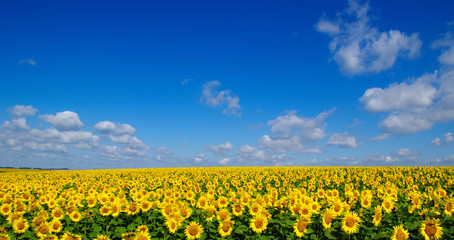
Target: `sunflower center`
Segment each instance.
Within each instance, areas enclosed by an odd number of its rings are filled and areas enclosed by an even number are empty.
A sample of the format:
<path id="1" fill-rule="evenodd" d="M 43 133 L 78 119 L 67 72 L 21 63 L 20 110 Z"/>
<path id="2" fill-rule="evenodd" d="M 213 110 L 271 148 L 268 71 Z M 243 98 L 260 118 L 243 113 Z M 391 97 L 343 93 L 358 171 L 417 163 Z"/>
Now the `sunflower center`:
<path id="1" fill-rule="evenodd" d="M 324 215 L 324 220 L 326 224 L 330 224 L 332 221 L 332 215 L 328 213 Z"/>
<path id="2" fill-rule="evenodd" d="M 189 233 L 193 236 L 197 235 L 198 232 L 196 228 L 195 227 L 191 227 L 191 230 L 190 228 Z"/>
<path id="3" fill-rule="evenodd" d="M 425 233 L 430 237 L 436 236 L 435 235 L 437 231 L 436 226 L 436 225 L 432 223 L 427 223 L 425 229 Z"/>
<path id="4" fill-rule="evenodd" d="M 260 228 L 264 225 L 263 224 L 262 220 L 256 220 L 255 223 L 256 228 Z"/>
<path id="5" fill-rule="evenodd" d="M 452 208 L 452 204 L 450 201 L 448 204 L 447 202 L 446 209 L 449 213 L 451 211 L 453 207 Z"/>
<path id="6" fill-rule="evenodd" d="M 304 215 L 307 215 L 309 212 L 310 211 L 306 208 L 305 207 L 302 211 L 303 216 Z"/>
<path id="7" fill-rule="evenodd" d="M 235 212 L 241 212 L 241 206 L 239 205 L 235 205 Z"/>
<path id="8" fill-rule="evenodd" d="M 334 208 L 334 209 L 336 212 L 340 211 L 340 206 L 338 205 L 337 204 Z"/>
<path id="9" fill-rule="evenodd" d="M 307 227 L 307 223 L 306 221 L 301 219 L 302 220 L 299 220 L 297 227 L 298 231 L 301 232 L 305 231 Z"/>
<path id="10" fill-rule="evenodd" d="M 19 222 L 21 223 L 18 223 L 17 227 L 19 230 L 23 230 L 25 228 L 25 224 L 23 222 Z"/>
<path id="11" fill-rule="evenodd" d="M 230 229 L 230 223 L 226 223 L 228 222 L 224 223 L 222 229 L 224 232 L 228 232 Z"/>
<path id="12" fill-rule="evenodd" d="M 171 224 L 171 228 L 174 229 L 176 228 L 176 225 L 173 221 Z"/>
<path id="13" fill-rule="evenodd" d="M 385 208 L 389 209 L 390 207 L 390 203 L 389 202 L 385 202 Z"/>
<path id="14" fill-rule="evenodd" d="M 405 240 L 405 233 L 400 229 L 399 229 L 396 235 L 396 239 L 399 240 Z"/>
<path id="15" fill-rule="evenodd" d="M 354 227 L 355 223 L 355 219 L 351 217 L 349 217 L 348 219 L 347 217 L 346 224 L 349 228 L 350 228 Z"/>

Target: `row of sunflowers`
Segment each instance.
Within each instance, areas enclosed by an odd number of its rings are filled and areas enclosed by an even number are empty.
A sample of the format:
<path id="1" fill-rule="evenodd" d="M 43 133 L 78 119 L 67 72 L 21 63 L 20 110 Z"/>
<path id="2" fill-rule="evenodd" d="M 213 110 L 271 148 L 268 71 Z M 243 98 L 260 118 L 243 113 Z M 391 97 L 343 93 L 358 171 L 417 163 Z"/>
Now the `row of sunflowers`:
<path id="1" fill-rule="evenodd" d="M 95 239 L 99 240 L 114 239 L 343 239 L 454 239 L 454 167 L 381 167 L 359 168 L 277 167 L 238 167 L 234 168 L 181 168 L 59 171 L 11 171 L 3 168 L 0 174 L 0 239 L 32 239 L 55 240 Z"/>

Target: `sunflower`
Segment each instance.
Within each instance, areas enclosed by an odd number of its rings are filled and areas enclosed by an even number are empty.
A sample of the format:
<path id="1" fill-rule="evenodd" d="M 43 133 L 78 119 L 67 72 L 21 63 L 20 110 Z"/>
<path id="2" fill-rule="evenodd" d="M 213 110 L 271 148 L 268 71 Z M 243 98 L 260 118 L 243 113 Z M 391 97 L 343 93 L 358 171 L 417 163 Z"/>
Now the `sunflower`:
<path id="1" fill-rule="evenodd" d="M 82 217 L 80 213 L 77 211 L 72 212 L 69 216 L 70 217 L 72 221 L 77 222 L 79 222 L 80 221 Z"/>
<path id="2" fill-rule="evenodd" d="M 205 220 L 209 222 L 211 222 L 215 216 L 216 212 L 216 208 L 212 205 L 207 205 L 204 209 L 206 212 L 206 218 Z"/>
<path id="3" fill-rule="evenodd" d="M 51 214 L 52 218 L 57 219 L 62 219 L 64 216 L 64 212 L 58 207 L 53 209 Z"/>
<path id="4" fill-rule="evenodd" d="M 265 230 L 266 230 L 268 222 L 267 218 L 261 215 L 259 215 L 252 219 L 251 218 L 250 226 L 255 233 L 261 233 Z"/>
<path id="5" fill-rule="evenodd" d="M 123 235 L 122 233 L 121 239 L 124 240 L 133 240 L 136 234 L 134 233 L 124 233 Z"/>
<path id="6" fill-rule="evenodd" d="M 180 209 L 180 216 L 184 218 L 185 219 L 189 218 L 190 217 L 192 213 L 192 209 L 188 207 L 184 207 Z"/>
<path id="7" fill-rule="evenodd" d="M 7 218 L 8 223 L 11 224 L 16 220 L 22 218 L 22 215 L 14 212 L 12 212 L 12 214 L 11 212 Z"/>
<path id="8" fill-rule="evenodd" d="M 447 202 L 445 208 L 444 213 L 448 216 L 452 216 L 452 214 L 454 207 L 454 200 L 451 200 Z"/>
<path id="9" fill-rule="evenodd" d="M 111 239 L 107 236 L 103 235 L 99 235 L 93 240 L 109 240 Z"/>
<path id="10" fill-rule="evenodd" d="M 305 233 L 307 233 L 307 228 L 311 222 L 310 219 L 311 218 L 301 217 L 293 226 L 296 236 L 300 238 L 304 236 Z"/>
<path id="11" fill-rule="evenodd" d="M 302 217 L 306 218 L 310 218 L 313 212 L 312 211 L 309 205 L 303 204 L 300 209 L 299 212 Z"/>
<path id="12" fill-rule="evenodd" d="M 148 233 L 149 231 L 148 227 L 145 225 L 141 225 L 137 227 L 137 232 L 141 232 Z"/>
<path id="13" fill-rule="evenodd" d="M 400 226 L 395 226 L 393 227 L 394 231 L 392 236 L 391 239 L 392 240 L 405 240 L 409 238 L 409 235 L 408 231 L 404 229 L 403 225 L 398 225 Z"/>
<path id="14" fill-rule="evenodd" d="M 103 206 L 99 209 L 99 211 L 102 216 L 106 216 L 110 215 L 111 211 L 109 207 L 105 205 Z"/>
<path id="15" fill-rule="evenodd" d="M 36 235 L 41 238 L 42 237 L 46 236 L 49 232 L 50 234 L 50 229 L 49 224 L 45 223 L 43 224 L 42 224 L 34 231 L 36 231 Z"/>
<path id="16" fill-rule="evenodd" d="M 110 208 L 111 214 L 113 217 L 117 217 L 119 214 L 121 210 L 121 206 L 117 203 L 114 203 Z"/>
<path id="17" fill-rule="evenodd" d="M 170 233 L 173 234 L 177 231 L 180 226 L 181 225 L 179 221 L 178 221 L 174 218 L 169 218 L 167 219 L 166 219 L 165 223 Z"/>
<path id="18" fill-rule="evenodd" d="M 40 240 L 58 240 L 58 237 L 54 235 L 48 235 L 41 237 Z"/>
<path id="19" fill-rule="evenodd" d="M 234 204 L 232 208 L 232 211 L 235 216 L 239 216 L 242 215 L 243 210 L 243 206 L 241 204 L 237 203 L 238 204 Z"/>
<path id="20" fill-rule="evenodd" d="M 363 208 L 367 208 L 366 209 L 371 207 L 371 201 L 370 197 L 366 196 L 362 198 L 361 201 L 361 205 Z"/>
<path id="21" fill-rule="evenodd" d="M 9 215 L 11 213 L 12 209 L 12 208 L 11 204 L 2 204 L 0 208 L 0 213 L 5 216 Z"/>
<path id="22" fill-rule="evenodd" d="M 374 211 L 375 213 L 373 217 L 372 223 L 376 226 L 380 225 L 380 223 L 382 219 L 382 206 L 378 205 L 378 207 L 377 205 Z"/>
<path id="23" fill-rule="evenodd" d="M 391 198 L 387 197 L 388 198 L 385 198 L 382 204 L 383 207 L 386 213 L 391 213 L 393 211 L 394 205 L 395 204 L 393 200 Z"/>
<path id="24" fill-rule="evenodd" d="M 151 207 L 151 203 L 148 201 L 142 201 L 144 202 L 140 203 L 140 208 L 142 212 L 147 212 Z"/>
<path id="25" fill-rule="evenodd" d="M 342 222 L 342 230 L 348 234 L 350 234 L 357 233 L 359 230 L 359 224 L 361 221 L 361 220 L 356 212 L 354 212 L 346 211 Z"/>
<path id="26" fill-rule="evenodd" d="M 33 228 L 37 228 L 41 225 L 45 223 L 47 219 L 47 217 L 43 215 L 39 215 L 35 217 L 32 221 L 32 226 Z"/>
<path id="27" fill-rule="evenodd" d="M 231 218 L 230 212 L 226 209 L 222 209 L 217 212 L 217 219 L 223 221 L 232 219 Z"/>
<path id="28" fill-rule="evenodd" d="M 185 236 L 189 239 L 199 239 L 203 233 L 203 229 L 202 226 L 195 222 L 192 222 L 186 227 L 185 232 Z"/>
<path id="29" fill-rule="evenodd" d="M 96 197 L 92 196 L 90 196 L 86 199 L 88 207 L 91 208 L 95 207 L 95 206 L 97 202 L 97 201 Z"/>
<path id="30" fill-rule="evenodd" d="M 137 233 L 133 239 L 134 240 L 149 240 L 151 239 L 148 232 L 144 233 L 146 232 L 140 232 L 138 233 Z"/>
<path id="31" fill-rule="evenodd" d="M 258 215 L 261 210 L 262 206 L 261 205 L 257 203 L 253 203 L 250 207 L 249 209 L 249 213 L 253 216 L 254 216 Z"/>
<path id="32" fill-rule="evenodd" d="M 50 232 L 57 233 L 59 233 L 61 230 L 63 226 L 62 226 L 61 222 L 57 219 L 53 219 L 50 223 Z"/>
<path id="33" fill-rule="evenodd" d="M 224 221 L 223 221 L 219 224 L 218 231 L 221 236 L 224 237 L 231 235 L 233 229 L 234 221 L 226 220 Z"/>
<path id="34" fill-rule="evenodd" d="M 223 196 L 221 196 L 218 200 L 218 204 L 220 208 L 224 208 L 228 206 L 229 202 L 227 198 Z"/>
<path id="35" fill-rule="evenodd" d="M 10 240 L 9 234 L 8 236 L 6 233 L 5 233 L 0 233 L 0 240 Z"/>
<path id="36" fill-rule="evenodd" d="M 443 232 L 443 228 L 441 227 L 439 223 L 439 219 L 430 219 L 424 221 L 421 228 L 420 229 L 420 233 L 424 236 L 425 240 L 431 240 L 435 239 L 436 240 L 441 238 Z"/>
<path id="37" fill-rule="evenodd" d="M 16 219 L 13 223 L 13 229 L 15 233 L 21 234 L 25 232 L 29 227 L 29 225 L 26 219 L 20 218 L 21 219 Z"/>
<path id="38" fill-rule="evenodd" d="M 336 216 L 332 209 L 327 209 L 323 212 L 322 219 L 322 223 L 324 228 L 327 229 L 331 228 L 332 224 L 332 222 Z"/>

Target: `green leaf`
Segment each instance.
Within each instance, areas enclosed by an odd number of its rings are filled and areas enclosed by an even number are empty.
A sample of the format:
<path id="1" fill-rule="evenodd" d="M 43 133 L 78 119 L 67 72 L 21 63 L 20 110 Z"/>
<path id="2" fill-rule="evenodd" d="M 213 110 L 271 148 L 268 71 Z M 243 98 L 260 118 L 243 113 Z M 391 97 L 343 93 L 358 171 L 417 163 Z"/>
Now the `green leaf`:
<path id="1" fill-rule="evenodd" d="M 325 231 L 325 236 L 329 239 L 335 239 L 333 240 L 338 239 L 336 237 L 331 234 L 331 231 Z"/>

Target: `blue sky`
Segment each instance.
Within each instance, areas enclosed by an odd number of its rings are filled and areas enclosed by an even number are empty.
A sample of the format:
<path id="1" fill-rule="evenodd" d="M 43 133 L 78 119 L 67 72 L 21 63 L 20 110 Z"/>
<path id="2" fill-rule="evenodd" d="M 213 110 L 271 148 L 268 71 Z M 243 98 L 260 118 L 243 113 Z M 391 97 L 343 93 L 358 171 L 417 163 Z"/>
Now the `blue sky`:
<path id="1" fill-rule="evenodd" d="M 0 166 L 67 167 L 71 169 L 218 166 L 422 166 L 454 166 L 454 36 L 453 1 L 351 1 L 161 1 L 114 2 L 110 1 L 0 1 Z"/>

